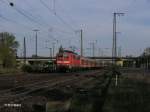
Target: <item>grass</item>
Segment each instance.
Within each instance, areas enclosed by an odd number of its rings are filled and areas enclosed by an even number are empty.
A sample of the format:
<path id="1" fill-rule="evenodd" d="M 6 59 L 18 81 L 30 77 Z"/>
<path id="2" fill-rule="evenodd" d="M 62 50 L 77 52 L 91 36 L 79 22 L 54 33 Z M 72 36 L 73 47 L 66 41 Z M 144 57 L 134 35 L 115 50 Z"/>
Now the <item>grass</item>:
<path id="1" fill-rule="evenodd" d="M 11 68 L 0 68 L 0 74 L 4 75 L 13 74 L 21 72 L 19 69 Z"/>
<path id="2" fill-rule="evenodd" d="M 84 86 L 79 87 L 81 88 L 75 88 L 73 87 L 70 89 L 59 88 L 55 90 L 46 91 L 48 92 L 40 95 L 47 97 L 46 98 L 49 100 L 48 105 L 49 112 L 100 112 L 150 112 L 150 82 L 150 75 L 148 80 L 148 76 L 144 76 L 136 73 L 133 75 L 128 76 L 127 74 L 125 75 L 120 76 L 117 87 L 115 86 L 115 82 L 114 78 L 111 80 L 108 79 L 112 79 L 108 76 L 110 75 L 103 77 L 99 77 L 93 80 L 93 82 L 90 82 Z M 88 86 L 91 85 L 93 86 Z"/>
<path id="3" fill-rule="evenodd" d="M 105 104 L 103 108 L 103 112 L 150 112 L 150 100 L 149 102 L 150 96 L 150 84 L 146 83 L 143 79 L 131 79 L 127 77 L 123 77 L 123 75 L 120 79 L 119 86 L 117 87 L 112 83 L 107 94 L 107 96 Z M 135 76 L 136 78 L 136 75 Z"/>

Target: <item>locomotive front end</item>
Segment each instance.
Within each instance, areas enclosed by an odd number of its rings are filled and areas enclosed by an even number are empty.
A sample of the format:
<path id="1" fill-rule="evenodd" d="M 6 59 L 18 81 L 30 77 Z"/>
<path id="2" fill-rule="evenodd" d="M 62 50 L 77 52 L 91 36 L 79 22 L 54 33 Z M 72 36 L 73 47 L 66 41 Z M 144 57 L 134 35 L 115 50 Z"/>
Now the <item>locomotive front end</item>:
<path id="1" fill-rule="evenodd" d="M 57 68 L 58 71 L 67 71 L 69 68 L 70 62 L 69 58 L 69 54 L 65 52 L 61 53 L 58 53 L 56 58 Z"/>

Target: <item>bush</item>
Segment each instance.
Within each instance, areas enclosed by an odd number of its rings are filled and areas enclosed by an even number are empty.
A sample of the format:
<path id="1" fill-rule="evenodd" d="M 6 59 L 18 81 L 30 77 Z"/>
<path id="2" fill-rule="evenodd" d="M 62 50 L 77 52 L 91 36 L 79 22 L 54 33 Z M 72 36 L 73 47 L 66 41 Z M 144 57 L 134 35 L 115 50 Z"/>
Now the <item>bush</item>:
<path id="1" fill-rule="evenodd" d="M 23 65 L 21 69 L 25 72 L 33 72 L 33 69 L 31 65 Z"/>
<path id="2" fill-rule="evenodd" d="M 41 73 L 43 69 L 40 65 L 24 65 L 23 64 L 22 69 L 24 72 L 35 73 Z"/>
<path id="3" fill-rule="evenodd" d="M 13 74 L 21 72 L 17 69 L 13 68 L 10 69 L 6 68 L 5 68 L 0 68 L 0 74 Z"/>

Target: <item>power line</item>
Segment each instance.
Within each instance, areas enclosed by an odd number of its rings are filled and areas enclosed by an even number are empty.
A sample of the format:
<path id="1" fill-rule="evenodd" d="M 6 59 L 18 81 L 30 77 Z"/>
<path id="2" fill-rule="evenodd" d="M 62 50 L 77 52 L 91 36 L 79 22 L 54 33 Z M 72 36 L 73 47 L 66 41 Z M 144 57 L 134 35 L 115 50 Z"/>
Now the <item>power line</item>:
<path id="1" fill-rule="evenodd" d="M 128 13 L 131 8 L 132 7 L 133 9 L 134 5 L 133 7 L 134 3 L 138 0 L 132 0 L 130 4 L 125 8 L 122 10 L 127 13 L 127 11 Z"/>
<path id="2" fill-rule="evenodd" d="M 75 29 L 65 21 L 58 15 L 55 13 L 57 12 L 55 12 L 51 9 L 50 9 L 46 3 L 41 0 L 40 0 L 41 4 L 46 8 L 53 14 L 64 24 L 67 26 L 68 26 L 68 28 L 74 31 L 75 31 Z"/>
<path id="3" fill-rule="evenodd" d="M 22 15 L 31 21 L 37 24 L 42 25 L 44 25 L 38 22 L 34 19 L 27 15 L 16 7 L 14 7 L 15 10 Z"/>
<path id="4" fill-rule="evenodd" d="M 54 1 L 54 10 L 50 9 L 47 4 L 44 4 L 46 3 L 41 0 L 40 1 L 42 4 L 43 5 L 49 10 L 53 13 L 56 14 L 55 11 L 55 0 Z M 49 24 L 43 21 L 45 24 L 46 25 L 50 26 L 51 27 L 52 27 L 57 30 L 58 30 L 63 33 L 72 34 L 71 32 L 65 31 L 59 28 L 51 26 L 52 25 L 48 25 Z M 61 22 L 62 20 L 65 25 L 66 23 L 61 17 Z M 29 5 L 29 2 L 28 4 L 27 0 L 25 0 L 26 2 L 25 3 Z M 41 17 L 39 14 L 38 17 L 40 16 Z M 30 6 L 31 8 L 31 5 Z M 55 14 L 55 16 L 56 16 L 56 15 Z M 57 16 L 58 16 L 58 15 L 57 14 Z M 60 16 L 59 17 L 60 19 Z"/>
<path id="5" fill-rule="evenodd" d="M 26 26 L 24 27 L 29 30 L 33 29 L 33 28 L 26 25 L 20 23 L 11 19 L 9 19 L 1 15 L 0 14 L 0 18 L 4 19 L 6 21 L 18 24 L 22 26 Z M 33 20 L 35 19 L 33 19 L 28 16 L 25 15 L 27 14 L 25 14 L 17 8 L 18 9 L 16 9 L 18 13 L 18 10 L 20 14 L 21 12 L 21 15 L 25 16 L 26 18 L 32 22 L 34 21 L 34 23 L 38 24 L 40 24 L 35 21 Z M 10 3 L 8 0 L 6 1 L 0 1 L 7 5 L 7 1 L 10 5 Z M 13 4 L 14 3 L 11 4 L 12 6 Z M 44 28 L 43 27 L 43 29 L 44 29 Z"/>
<path id="6" fill-rule="evenodd" d="M 48 25 L 48 23 L 44 21 L 43 20 L 41 16 L 42 15 L 36 15 L 34 18 L 33 14 L 32 14 L 28 12 L 34 19 L 35 17 L 39 19 L 41 22 L 41 19 L 43 24 L 44 22 L 45 26 L 52 27 L 51 25 Z M 27 5 L 28 6 L 31 8 L 32 6 L 26 1 L 28 0 L 25 0 L 25 2 Z"/>
<path id="7" fill-rule="evenodd" d="M 50 8 L 49 8 L 47 4 L 41 0 L 40 0 L 41 4 L 46 8 L 52 13 L 62 22 L 68 26 L 69 26 L 69 30 L 70 28 L 74 31 L 75 30 L 71 27 L 73 26 L 71 26 L 63 20 L 60 16 L 55 13 L 57 12 L 55 12 Z M 71 34 L 72 33 L 68 32 L 62 30 L 55 27 L 55 29 L 56 29 L 63 33 Z"/>
<path id="8" fill-rule="evenodd" d="M 47 24 L 49 23 L 43 22 L 41 23 L 45 23 L 45 25 L 40 23 L 41 22 L 39 22 L 36 20 L 34 19 L 39 17 L 40 16 L 36 17 L 35 17 L 30 13 L 26 14 L 27 12 L 23 9 L 17 6 L 18 7 L 14 6 L 14 4 L 10 2 L 9 1 L 9 0 L 5 1 L 1 1 L 6 4 L 8 4 L 5 2 L 8 2 L 10 6 L 14 7 L 14 8 L 17 12 L 25 17 L 32 22 L 33 22 L 41 26 L 42 25 L 45 27 L 45 26 L 50 27 L 48 26 L 53 27 Z M 58 30 L 63 33 L 71 34 L 71 32 L 68 32 L 61 29 L 59 29 L 55 27 L 56 30 Z M 44 5 L 47 6 L 46 4 Z M 49 10 L 51 10 L 50 8 Z M 44 2 L 43 1 L 43 3 L 44 3 Z M 47 8 L 48 8 L 49 7 L 47 7 Z M 16 23 L 16 22 L 15 21 L 15 23 Z"/>
<path id="9" fill-rule="evenodd" d="M 65 13 L 63 14 L 67 16 L 67 19 L 68 17 L 70 21 L 72 24 L 73 22 L 76 27 L 78 27 L 78 26 L 76 21 L 72 19 L 71 15 L 69 13 Z M 61 6 L 59 2 L 57 2 L 57 6 L 58 6 L 60 10 L 63 10 L 62 4 Z M 67 8 L 66 6 L 65 8 Z M 55 1 L 56 0 L 54 0 L 54 1 Z M 56 10 L 56 9 L 55 8 L 55 10 Z"/>
<path id="10" fill-rule="evenodd" d="M 7 4 L 8 4 L 12 7 L 20 14 L 32 22 L 33 22 L 41 26 L 41 25 L 45 27 L 45 26 L 46 25 L 48 24 L 43 25 L 45 24 L 41 23 L 37 20 L 34 18 L 38 18 L 39 17 L 34 17 L 31 13 L 27 12 L 23 9 L 18 6 L 14 5 L 14 3 L 10 2 L 8 1 L 10 0 L 5 1 L 3 0 L 3 3 Z M 6 3 L 6 2 L 7 2 L 8 3 Z"/>
<path id="11" fill-rule="evenodd" d="M 14 7 L 14 8 L 17 12 L 25 17 L 29 20 L 37 24 L 44 25 L 38 22 L 34 19 L 32 18 L 34 18 L 32 14 L 28 14 L 28 15 L 25 13 L 26 11 L 18 7 L 14 6 L 15 5 L 7 0 L 7 2 L 8 2 L 10 6 Z M 16 23 L 19 24 L 17 22 L 6 18 L 2 16 L 0 17 L 4 19 L 7 21 L 14 22 L 12 23 Z M 59 31 L 63 32 L 61 33 L 71 34 L 71 33 L 64 31 L 59 29 Z M 6 4 L 6 1 L 2 1 L 2 2 Z M 54 39 L 57 39 L 53 37 L 51 37 Z M 30 16 L 29 17 L 29 15 L 30 15 Z M 27 27 L 27 26 L 26 25 L 26 27 Z M 31 28 L 30 27 L 30 29 L 31 29 Z M 55 29 L 56 29 L 56 28 L 55 27 Z"/>
<path id="12" fill-rule="evenodd" d="M 24 57 L 24 64 L 26 64 L 26 38 L 24 36 L 24 43 L 23 41 L 24 47 L 24 53 L 23 51 Z"/>
<path id="13" fill-rule="evenodd" d="M 25 26 L 23 27 L 29 30 L 32 28 L 30 27 L 25 25 L 11 19 L 7 18 L 4 16 L 0 14 L 0 18 L 1 18 L 6 21 L 17 24 L 21 26 Z"/>
<path id="14" fill-rule="evenodd" d="M 66 31 L 64 31 L 55 27 L 54 29 L 61 31 L 63 33 L 65 33 L 72 34 Z M 48 27 L 54 27 L 50 25 L 48 25 L 48 22 L 47 24 L 44 20 L 42 23 L 43 23 Z M 28 13 L 33 19 L 35 18 L 32 14 Z M 24 12 L 26 11 L 22 9 Z M 47 6 L 46 4 L 44 5 Z M 39 14 L 38 17 L 39 19 Z M 47 7 L 47 8 L 48 8 L 49 7 Z M 50 10 L 50 9 L 49 8 L 49 10 Z M 37 16 L 36 17 L 37 19 Z M 35 21 L 35 20 L 34 19 L 34 21 Z M 40 24 L 41 24 L 41 23 L 40 22 Z"/>
<path id="15" fill-rule="evenodd" d="M 68 26 L 70 27 L 68 28 L 70 28 L 74 31 L 76 30 L 70 25 L 61 18 L 62 17 L 56 14 L 56 17 L 58 17 L 58 19 Z"/>

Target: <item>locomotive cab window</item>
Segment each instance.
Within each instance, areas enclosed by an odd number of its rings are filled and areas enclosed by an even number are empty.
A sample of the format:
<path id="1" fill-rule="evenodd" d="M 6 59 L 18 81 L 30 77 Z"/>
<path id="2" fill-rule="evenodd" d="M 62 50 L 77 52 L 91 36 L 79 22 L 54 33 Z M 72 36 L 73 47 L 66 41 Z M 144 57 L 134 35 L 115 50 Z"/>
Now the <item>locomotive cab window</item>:
<path id="1" fill-rule="evenodd" d="M 69 58 L 69 55 L 66 53 L 64 53 L 63 56 L 66 60 L 67 59 Z"/>

